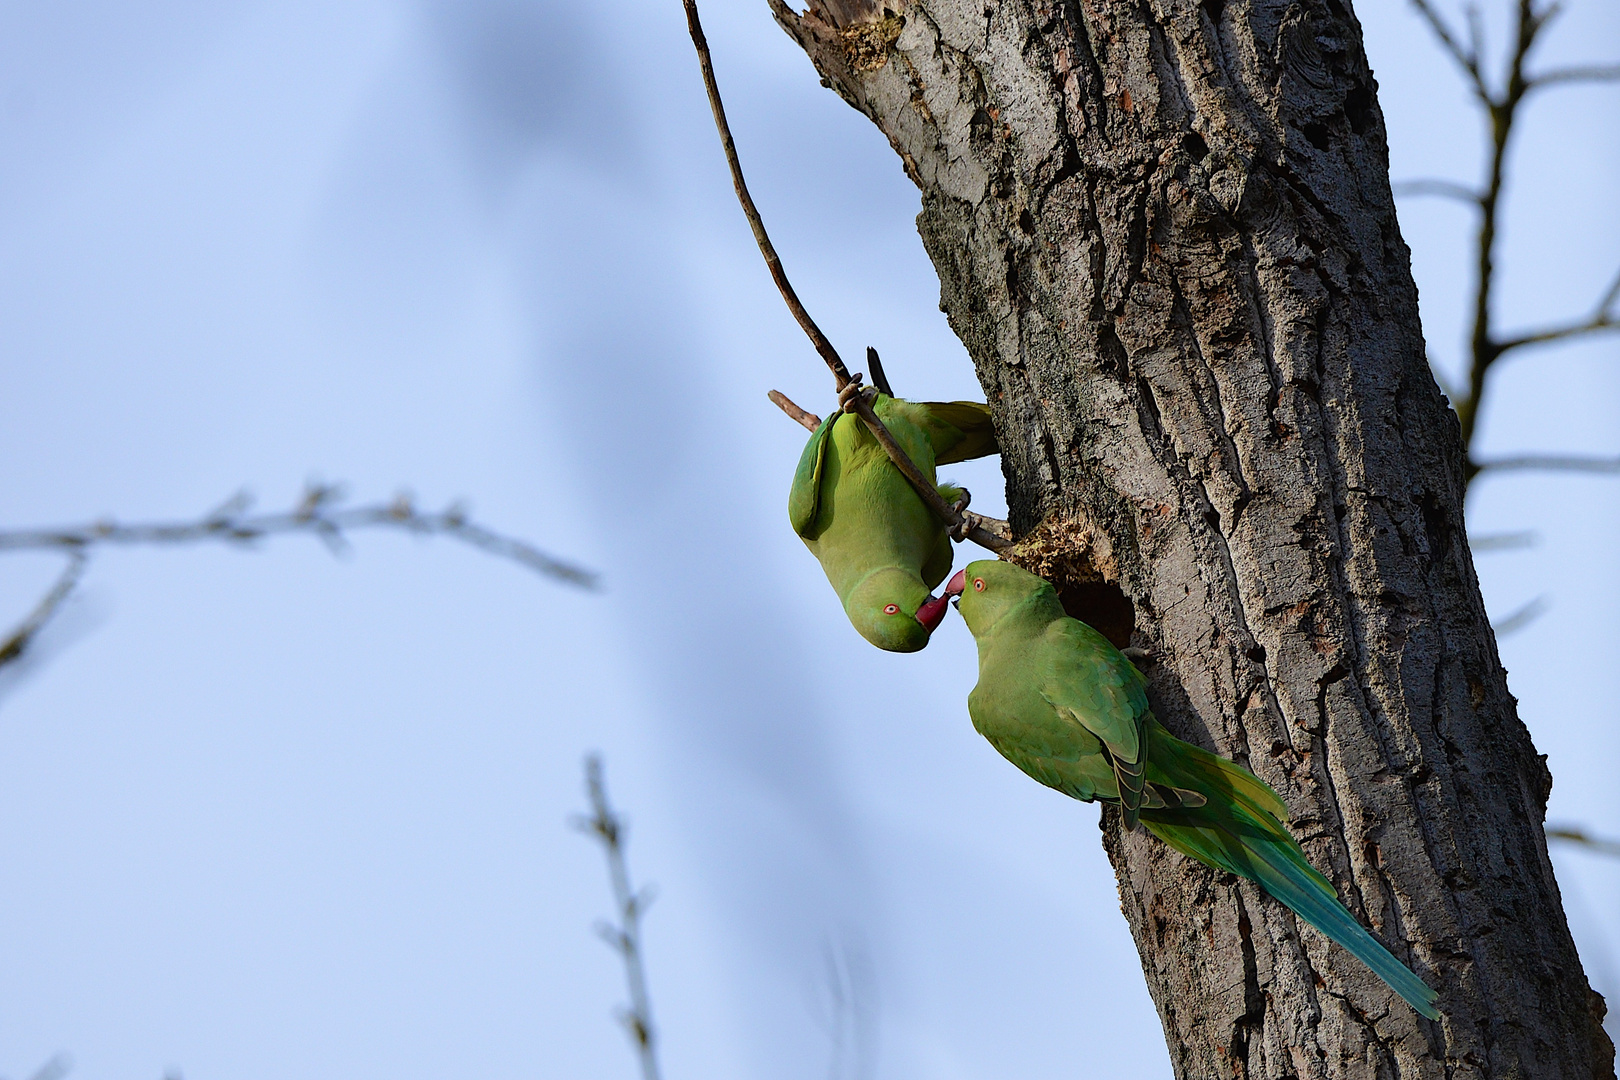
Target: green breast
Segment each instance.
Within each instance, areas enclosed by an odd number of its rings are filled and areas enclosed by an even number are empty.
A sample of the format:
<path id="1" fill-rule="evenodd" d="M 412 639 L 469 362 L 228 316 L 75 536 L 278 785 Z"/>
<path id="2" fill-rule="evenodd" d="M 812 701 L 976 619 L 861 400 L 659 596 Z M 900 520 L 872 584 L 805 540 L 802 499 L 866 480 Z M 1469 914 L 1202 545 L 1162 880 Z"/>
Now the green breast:
<path id="1" fill-rule="evenodd" d="M 1041 695 L 1038 676 L 1041 642 L 1039 634 L 997 633 L 991 641 L 981 639 L 980 680 L 969 697 L 969 712 L 975 727 L 1001 754 L 1036 781 L 1083 801 L 1118 798 L 1117 782 L 1099 740 L 1084 727 L 1065 718 Z"/>
<path id="2" fill-rule="evenodd" d="M 886 566 L 901 567 L 921 576 L 921 569 L 937 546 L 943 531 L 936 518 L 857 417 L 845 414 L 834 424 L 822 459 L 818 513 L 804 541 L 819 561 L 841 600 L 846 600 L 851 590 L 874 569 Z M 932 453 L 926 439 L 916 427 L 899 418 L 885 417 L 885 424 L 927 477 L 933 475 Z"/>

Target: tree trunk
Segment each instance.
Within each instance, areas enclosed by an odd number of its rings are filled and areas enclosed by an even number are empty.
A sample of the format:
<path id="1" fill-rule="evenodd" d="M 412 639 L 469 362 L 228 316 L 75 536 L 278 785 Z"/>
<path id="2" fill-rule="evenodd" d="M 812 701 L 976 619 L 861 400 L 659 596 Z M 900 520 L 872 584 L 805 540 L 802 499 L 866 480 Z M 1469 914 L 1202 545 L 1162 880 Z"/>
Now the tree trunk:
<path id="1" fill-rule="evenodd" d="M 1104 814 L 1105 841 L 1178 1077 L 1613 1077 L 1613 1051 L 1566 926 L 1541 824 L 1551 779 L 1509 696 L 1464 537 L 1459 428 L 1428 371 L 1409 261 L 1390 196 L 1384 126 L 1349 0 L 886 0 L 823 0 L 803 15 L 770 3 L 830 86 L 885 131 L 923 196 L 918 228 L 942 280 L 942 307 L 971 354 L 998 421 L 1018 561 L 1058 584 L 1072 613 L 1152 652 L 1150 699 L 1173 733 L 1242 762 L 1279 791 L 1293 811 L 1292 830 L 1353 912 L 1441 994 L 1442 1022 L 1424 1021 L 1357 962 L 1248 883 L 1206 869 Z"/>

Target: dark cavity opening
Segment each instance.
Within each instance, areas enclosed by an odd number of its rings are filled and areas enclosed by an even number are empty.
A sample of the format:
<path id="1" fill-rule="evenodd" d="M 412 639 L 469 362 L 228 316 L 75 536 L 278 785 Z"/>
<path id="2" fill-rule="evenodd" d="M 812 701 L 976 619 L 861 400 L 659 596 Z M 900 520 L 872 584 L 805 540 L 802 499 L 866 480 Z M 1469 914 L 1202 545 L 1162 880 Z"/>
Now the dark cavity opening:
<path id="1" fill-rule="evenodd" d="M 1104 581 L 1066 584 L 1057 590 L 1066 614 L 1091 626 L 1102 634 L 1117 648 L 1123 649 L 1129 645 L 1135 628 L 1133 603 L 1117 585 Z"/>
<path id="2" fill-rule="evenodd" d="M 1209 155 L 1209 148 L 1202 136 L 1195 132 L 1188 132 L 1183 139 L 1183 146 L 1195 162 L 1201 162 Z"/>
<path id="3" fill-rule="evenodd" d="M 1374 121 L 1374 96 L 1371 87 L 1359 85 L 1347 92 L 1345 103 L 1345 112 L 1354 133 L 1359 136 L 1365 134 L 1372 128 Z"/>

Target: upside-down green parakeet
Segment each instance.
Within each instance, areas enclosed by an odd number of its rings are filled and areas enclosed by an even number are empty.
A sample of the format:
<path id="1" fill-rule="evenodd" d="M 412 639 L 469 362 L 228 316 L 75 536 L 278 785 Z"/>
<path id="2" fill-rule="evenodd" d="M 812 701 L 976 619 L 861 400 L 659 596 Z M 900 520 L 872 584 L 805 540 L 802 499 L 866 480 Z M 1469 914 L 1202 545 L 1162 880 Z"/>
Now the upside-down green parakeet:
<path id="1" fill-rule="evenodd" d="M 1255 881 L 1307 922 L 1352 953 L 1425 1017 L 1437 1019 L 1436 993 L 1376 941 L 1339 902 L 1332 884 L 1313 867 L 1283 825 L 1287 810 L 1273 789 L 1239 766 L 1174 737 L 1157 722 L 1147 704 L 1144 679 L 1131 662 L 1095 629 L 1066 615 L 1051 584 L 1009 563 L 988 560 L 971 563 L 950 581 L 944 596 L 961 596 L 957 606 L 977 641 L 980 671 L 967 705 L 975 728 L 1003 755 L 1033 778 L 1076 799 L 1119 804 L 1127 829 L 1140 822 L 1177 851 L 1206 864 Z"/>
<path id="2" fill-rule="evenodd" d="M 908 652 L 922 649 L 946 611 L 946 600 L 929 594 L 949 573 L 954 554 L 946 530 L 857 415 L 841 411 L 828 417 L 811 436 L 799 463 L 789 497 L 791 525 L 820 562 L 854 627 L 871 643 L 886 650 Z M 872 398 L 873 410 L 924 476 L 937 483 L 935 467 L 997 452 L 988 406 L 969 402 L 910 402 L 879 393 Z M 961 496 L 960 489 L 941 484 L 938 489 L 948 504 Z"/>

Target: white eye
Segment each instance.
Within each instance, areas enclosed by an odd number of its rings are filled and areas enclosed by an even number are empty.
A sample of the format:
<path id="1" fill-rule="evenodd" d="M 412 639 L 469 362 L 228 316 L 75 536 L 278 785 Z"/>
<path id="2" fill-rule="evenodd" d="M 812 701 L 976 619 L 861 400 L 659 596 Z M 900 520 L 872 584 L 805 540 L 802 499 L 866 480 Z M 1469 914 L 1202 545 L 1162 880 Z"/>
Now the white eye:
<path id="1" fill-rule="evenodd" d="M 983 592 L 986 586 L 984 579 L 976 578 L 974 581 L 973 586 L 975 591 Z"/>
<path id="2" fill-rule="evenodd" d="M 892 603 L 885 606 L 883 610 L 885 614 L 892 615 L 897 614 L 899 610 L 898 605 Z"/>

